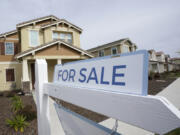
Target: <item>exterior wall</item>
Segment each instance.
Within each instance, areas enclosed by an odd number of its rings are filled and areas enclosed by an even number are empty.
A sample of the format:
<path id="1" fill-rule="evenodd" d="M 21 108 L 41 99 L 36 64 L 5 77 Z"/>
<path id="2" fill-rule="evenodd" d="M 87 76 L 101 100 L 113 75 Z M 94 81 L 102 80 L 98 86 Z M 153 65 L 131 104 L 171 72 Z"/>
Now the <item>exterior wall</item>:
<path id="1" fill-rule="evenodd" d="M 60 45 L 60 47 L 57 43 L 57 45 L 54 45 L 44 49 L 38 52 L 36 52 L 36 56 L 63 56 L 61 55 L 66 56 L 78 56 L 81 54 L 79 53 L 78 52 L 67 47 L 63 45 Z"/>
<path id="2" fill-rule="evenodd" d="M 21 28 L 21 52 L 25 51 L 29 49 L 34 48 L 30 46 L 30 38 L 29 31 L 31 30 L 35 30 L 39 31 L 39 45 L 40 45 L 44 43 L 43 34 L 43 33 L 44 32 L 40 31 L 40 26 L 29 26 Z"/>
<path id="3" fill-rule="evenodd" d="M 22 48 L 21 50 L 22 52 L 32 48 L 34 48 L 30 46 L 30 35 L 29 31 L 31 30 L 35 30 L 39 31 L 39 45 L 52 41 L 53 41 L 53 31 L 64 32 L 68 32 L 72 33 L 73 39 L 73 45 L 74 45 L 80 48 L 80 33 L 74 29 L 66 27 L 67 26 L 57 26 L 59 27 L 54 26 L 46 28 L 43 30 L 40 29 L 40 26 L 29 26 L 21 28 L 21 48 Z"/>
<path id="4" fill-rule="evenodd" d="M 48 28 L 47 29 L 47 30 L 49 32 L 45 32 L 49 34 L 45 34 L 45 40 L 47 37 L 47 41 L 52 41 L 52 35 L 53 31 L 63 32 L 67 32 L 72 33 L 73 39 L 73 45 L 80 48 L 80 33 L 74 29 L 70 28 L 67 26 L 61 26 L 61 25 L 57 27 L 55 26 Z M 46 29 L 44 30 L 46 31 Z"/>
<path id="5" fill-rule="evenodd" d="M 106 46 L 94 48 L 89 50 L 89 52 L 95 56 L 95 57 L 99 57 L 99 51 L 104 50 L 104 56 L 112 55 L 112 48 L 116 47 L 117 49 L 117 53 L 122 54 L 120 53 L 124 53 L 123 50 L 123 46 L 128 46 L 129 48 L 128 52 L 132 52 L 136 51 L 136 47 L 135 44 L 131 43 L 129 42 L 131 41 L 124 41 L 122 42 L 117 43 L 111 44 L 113 43 L 106 44 Z"/>
<path id="6" fill-rule="evenodd" d="M 16 89 L 20 89 L 21 87 L 21 83 L 22 69 L 22 65 L 20 63 L 12 62 L 13 63 L 5 62 L 0 62 L 0 77 L 1 75 L 0 80 L 0 91 L 9 90 Z M 6 69 L 10 68 L 8 69 L 14 68 L 15 70 L 15 82 L 6 82 Z M 14 84 L 17 86 L 13 88 L 12 85 Z"/>
<path id="7" fill-rule="evenodd" d="M 155 52 L 153 51 L 151 55 L 151 59 L 154 61 L 157 61 L 157 58 Z"/>
<path id="8" fill-rule="evenodd" d="M 118 46 L 109 47 L 104 49 L 100 49 L 97 51 L 91 52 L 95 57 L 99 57 L 99 52 L 100 50 L 104 50 L 104 54 L 105 56 L 112 55 L 112 53 L 111 49 L 115 47 L 117 48 L 117 53 L 123 53 L 122 48 L 123 45 L 120 45 L 116 45 Z M 131 46 L 127 43 L 125 44 L 124 45 L 128 45 L 129 47 Z M 134 51 L 133 49 L 132 51 Z M 129 50 L 130 52 L 130 49 Z"/>
<path id="9" fill-rule="evenodd" d="M 157 58 L 157 60 L 161 62 L 165 62 L 165 55 L 161 54 L 163 55 L 158 55 Z"/>
<path id="10" fill-rule="evenodd" d="M 159 73 L 161 73 L 165 72 L 164 64 L 163 63 L 159 63 Z"/>
<path id="11" fill-rule="evenodd" d="M 158 66 L 158 63 L 156 62 L 151 62 L 150 60 L 149 65 L 149 74 L 150 72 L 157 73 L 159 72 Z"/>
<path id="12" fill-rule="evenodd" d="M 10 35 L 5 38 L 0 38 L 0 62 L 15 61 L 14 56 L 15 55 L 20 52 L 21 47 L 20 46 L 17 33 L 15 34 Z M 14 55 L 6 55 L 5 52 L 5 44 L 6 42 L 10 42 L 14 43 Z"/>
<path id="13" fill-rule="evenodd" d="M 174 69 L 174 68 L 173 64 L 168 64 L 168 69 L 169 71 L 173 71 Z"/>

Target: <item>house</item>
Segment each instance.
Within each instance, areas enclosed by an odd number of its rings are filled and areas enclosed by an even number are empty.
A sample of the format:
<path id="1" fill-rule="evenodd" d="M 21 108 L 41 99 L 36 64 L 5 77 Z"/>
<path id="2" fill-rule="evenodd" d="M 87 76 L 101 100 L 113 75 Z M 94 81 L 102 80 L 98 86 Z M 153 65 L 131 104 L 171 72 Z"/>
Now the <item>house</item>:
<path id="1" fill-rule="evenodd" d="M 159 73 L 162 73 L 166 71 L 165 60 L 165 55 L 162 51 L 160 52 L 156 52 L 156 55 L 159 65 L 158 69 L 159 67 Z"/>
<path id="2" fill-rule="evenodd" d="M 5 90 L 17 89 L 30 90 L 34 89 L 35 77 L 35 59 L 46 59 L 48 66 L 48 80 L 50 83 L 53 79 L 54 66 L 57 64 L 61 64 L 72 61 L 91 58 L 94 56 L 81 48 L 80 43 L 80 34 L 82 33 L 82 29 L 66 20 L 58 18 L 52 15 L 31 20 L 23 22 L 16 25 L 16 30 L 0 34 L 0 91 Z"/>
<path id="3" fill-rule="evenodd" d="M 180 70 L 180 58 L 176 57 L 178 58 L 171 58 L 170 60 L 174 65 L 174 69 L 176 70 Z"/>
<path id="4" fill-rule="evenodd" d="M 175 70 L 174 66 L 175 68 L 175 66 L 174 62 L 173 64 L 170 57 L 170 55 L 165 55 L 165 71 L 170 72 Z"/>
<path id="5" fill-rule="evenodd" d="M 149 56 L 149 74 L 151 72 L 155 73 L 159 73 L 159 64 L 158 59 L 157 59 L 155 50 L 151 49 L 152 50 L 148 50 Z"/>
<path id="6" fill-rule="evenodd" d="M 131 39 L 126 38 L 125 39 L 121 39 L 113 42 L 101 45 L 98 46 L 87 50 L 88 52 L 93 54 L 96 57 L 100 57 L 110 55 L 115 55 L 119 53 L 133 52 L 134 51 L 137 49 L 137 46 L 133 43 L 129 40 Z"/>

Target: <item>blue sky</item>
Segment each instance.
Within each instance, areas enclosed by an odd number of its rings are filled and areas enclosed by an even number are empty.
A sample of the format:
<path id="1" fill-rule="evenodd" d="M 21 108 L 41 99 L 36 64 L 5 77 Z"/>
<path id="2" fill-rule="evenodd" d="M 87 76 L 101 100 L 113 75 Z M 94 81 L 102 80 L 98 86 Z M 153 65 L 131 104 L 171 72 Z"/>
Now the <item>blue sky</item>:
<path id="1" fill-rule="evenodd" d="M 21 22 L 40 17 L 52 14 L 60 18 L 63 18 L 82 28 L 83 32 L 81 36 L 81 47 L 84 49 L 88 49 L 99 45 L 117 40 L 123 38 L 130 38 L 132 42 L 136 43 L 139 49 L 154 49 L 157 51 L 163 51 L 167 54 L 169 54 L 173 57 L 174 56 L 178 56 L 176 52 L 180 49 L 180 0 L 1 0 L 0 5 L 1 16 L 0 27 L 0 33 L 15 29 L 16 24 Z"/>

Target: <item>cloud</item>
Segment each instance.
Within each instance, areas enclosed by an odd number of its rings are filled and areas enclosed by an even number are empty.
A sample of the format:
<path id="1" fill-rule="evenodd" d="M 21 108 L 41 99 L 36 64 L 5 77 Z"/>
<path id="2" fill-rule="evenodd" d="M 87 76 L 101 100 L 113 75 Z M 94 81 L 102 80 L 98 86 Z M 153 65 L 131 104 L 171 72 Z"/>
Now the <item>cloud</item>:
<path id="1" fill-rule="evenodd" d="M 180 20 L 180 0 L 150 0 L 146 1 L 142 0 L 115 0 L 111 1 L 107 0 L 75 0 L 27 0 L 29 1 L 21 0 L 1 0 L 0 10 L 2 14 L 1 18 L 0 33 L 5 32 L 10 30 L 15 29 L 16 24 L 21 22 L 40 17 L 52 14 L 60 18 L 64 18 L 76 25 L 82 27 L 84 31 L 81 36 L 81 44 L 83 49 L 88 49 L 92 47 L 123 38 L 128 37 L 134 42 L 136 43 L 139 49 L 150 49 L 161 50 L 174 56 L 178 55 L 175 52 L 180 49 L 180 38 L 180 26 L 179 28 Z"/>

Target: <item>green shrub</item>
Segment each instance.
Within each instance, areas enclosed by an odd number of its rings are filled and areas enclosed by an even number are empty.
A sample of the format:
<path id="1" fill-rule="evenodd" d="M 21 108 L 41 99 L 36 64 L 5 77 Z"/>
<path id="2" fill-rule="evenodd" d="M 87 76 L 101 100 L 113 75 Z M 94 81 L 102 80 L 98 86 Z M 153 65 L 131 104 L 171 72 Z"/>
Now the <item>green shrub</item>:
<path id="1" fill-rule="evenodd" d="M 13 128 L 15 128 L 13 129 L 17 132 L 19 130 L 21 131 L 19 132 L 24 132 L 24 128 L 30 124 L 26 122 L 26 117 L 22 115 L 17 115 L 11 120 L 12 119 L 7 119 L 6 122 L 7 125 Z"/>
<path id="2" fill-rule="evenodd" d="M 15 96 L 11 98 L 12 104 L 12 109 L 14 113 L 16 113 L 21 110 L 22 110 L 24 106 L 23 105 L 21 98 L 19 96 Z"/>
<path id="3" fill-rule="evenodd" d="M 35 119 L 36 117 L 37 119 L 37 114 L 35 110 L 33 110 L 31 105 L 28 105 L 23 108 L 23 109 L 16 113 L 20 115 L 26 116 L 26 120 L 28 121 L 31 121 Z"/>

